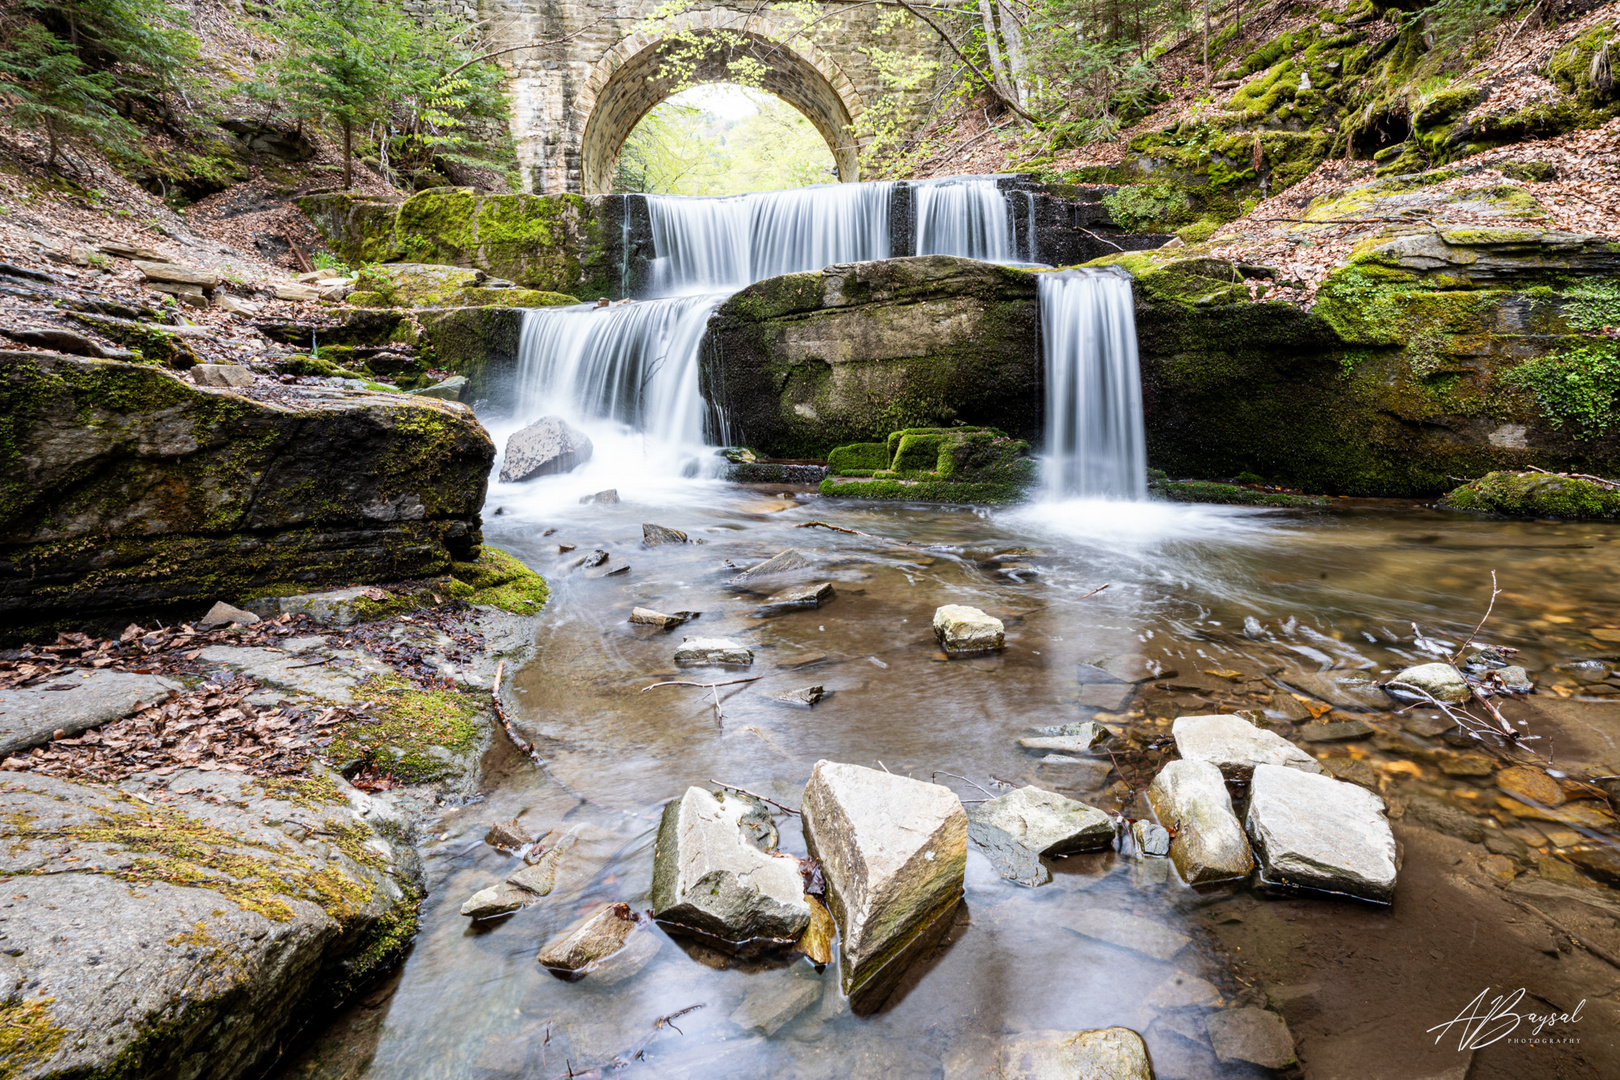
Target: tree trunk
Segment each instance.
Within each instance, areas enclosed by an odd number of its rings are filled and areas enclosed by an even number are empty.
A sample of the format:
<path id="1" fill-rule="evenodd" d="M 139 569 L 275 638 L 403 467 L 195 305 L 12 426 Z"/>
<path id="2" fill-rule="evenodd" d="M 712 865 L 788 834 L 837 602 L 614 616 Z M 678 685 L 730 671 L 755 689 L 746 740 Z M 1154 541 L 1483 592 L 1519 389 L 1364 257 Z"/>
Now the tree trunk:
<path id="1" fill-rule="evenodd" d="M 45 124 L 48 146 L 48 155 L 46 163 L 46 177 L 54 176 L 56 163 L 59 151 L 58 136 L 54 120 L 47 116 Z"/>
<path id="2" fill-rule="evenodd" d="M 1016 93 L 1013 89 L 1005 67 L 999 44 L 998 34 L 991 0 L 978 0 L 985 40 L 991 71 L 996 84 L 994 88 L 1005 98 L 1016 98 Z"/>
<path id="3" fill-rule="evenodd" d="M 352 122 L 347 120 L 342 123 L 343 137 L 343 187 L 348 190 L 352 185 L 352 157 L 353 129 Z"/>
<path id="4" fill-rule="evenodd" d="M 1210 38 L 1210 0 L 1203 0 L 1203 62 L 1206 84 L 1212 80 L 1209 48 Z"/>
<path id="5" fill-rule="evenodd" d="M 1006 47 L 1008 69 L 1019 104 L 1028 108 L 1031 90 L 1027 55 L 1022 24 L 1018 21 L 1006 0 L 998 0 L 1001 28 Z"/>

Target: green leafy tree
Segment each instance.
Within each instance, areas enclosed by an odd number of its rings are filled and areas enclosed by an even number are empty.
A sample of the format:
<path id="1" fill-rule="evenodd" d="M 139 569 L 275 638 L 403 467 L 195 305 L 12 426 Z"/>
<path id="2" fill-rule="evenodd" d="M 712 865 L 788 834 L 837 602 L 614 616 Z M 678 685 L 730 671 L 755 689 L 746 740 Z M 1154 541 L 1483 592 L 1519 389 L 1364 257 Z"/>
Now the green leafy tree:
<path id="1" fill-rule="evenodd" d="M 90 71 L 72 47 L 35 22 L 22 27 L 9 47 L 0 53 L 0 72 L 14 80 L 4 88 L 13 99 L 12 112 L 21 125 L 40 128 L 47 142 L 46 171 L 55 174 L 64 138 L 75 134 L 87 136 L 105 145 L 124 138 L 129 126 L 112 107 L 114 83 L 111 73 Z"/>

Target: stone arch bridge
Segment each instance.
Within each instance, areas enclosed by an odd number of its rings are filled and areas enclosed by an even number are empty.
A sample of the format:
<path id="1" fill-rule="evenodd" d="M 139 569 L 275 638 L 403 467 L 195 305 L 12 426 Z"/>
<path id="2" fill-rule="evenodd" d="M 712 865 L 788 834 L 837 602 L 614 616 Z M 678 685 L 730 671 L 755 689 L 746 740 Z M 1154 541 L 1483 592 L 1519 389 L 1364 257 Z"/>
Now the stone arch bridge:
<path id="1" fill-rule="evenodd" d="M 853 122 L 886 91 L 876 66 L 864 49 L 875 46 L 910 56 L 925 56 L 941 62 L 934 83 L 949 76 L 949 51 L 932 30 L 912 16 L 885 30 L 879 23 L 890 6 L 854 0 L 822 0 L 809 28 L 760 0 L 700 0 L 648 30 L 657 0 L 482 0 L 480 12 L 492 50 L 550 41 L 498 57 L 507 74 L 512 102 L 511 123 L 526 189 L 538 194 L 607 192 L 621 146 L 642 116 L 681 87 L 660 67 L 668 54 L 708 37 L 716 47 L 699 61 L 690 80 L 700 83 L 727 82 L 727 49 L 739 49 L 763 65 L 763 88 L 794 106 L 814 124 L 831 149 L 842 181 L 858 179 L 858 149 Z M 918 123 L 938 86 L 930 84 L 898 95 Z"/>

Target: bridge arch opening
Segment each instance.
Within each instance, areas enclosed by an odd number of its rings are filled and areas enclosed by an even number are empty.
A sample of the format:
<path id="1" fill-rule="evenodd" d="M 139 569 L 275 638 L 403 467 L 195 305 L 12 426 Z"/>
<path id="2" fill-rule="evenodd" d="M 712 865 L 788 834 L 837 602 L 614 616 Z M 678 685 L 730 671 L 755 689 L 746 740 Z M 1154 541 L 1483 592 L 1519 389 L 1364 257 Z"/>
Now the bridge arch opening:
<path id="1" fill-rule="evenodd" d="M 747 30 L 697 28 L 677 39 L 665 38 L 649 42 L 634 36 L 621 42 L 599 63 L 587 90 L 590 99 L 579 103 L 589 109 L 581 147 L 582 184 L 585 195 L 609 192 L 617 158 L 630 133 L 648 112 L 686 86 L 737 82 L 729 64 L 741 54 L 758 63 L 760 89 L 788 103 L 806 117 L 829 146 L 841 182 L 859 179 L 858 150 L 852 124 L 863 107 L 852 85 L 832 63 L 808 50 L 802 51 Z M 713 46 L 691 63 L 691 38 L 713 41 Z M 672 72 L 677 62 L 691 72 L 683 81 Z"/>

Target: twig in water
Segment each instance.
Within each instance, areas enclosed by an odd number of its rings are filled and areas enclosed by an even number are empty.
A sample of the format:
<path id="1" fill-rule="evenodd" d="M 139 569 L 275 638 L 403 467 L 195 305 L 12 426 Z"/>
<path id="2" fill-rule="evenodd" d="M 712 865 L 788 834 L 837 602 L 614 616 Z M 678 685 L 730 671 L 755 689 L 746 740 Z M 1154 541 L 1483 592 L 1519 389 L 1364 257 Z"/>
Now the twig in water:
<path id="1" fill-rule="evenodd" d="M 968 778 L 960 775 L 942 770 L 935 770 L 930 777 L 944 775 L 965 781 L 991 798 L 997 797 L 987 789 Z"/>
<path id="2" fill-rule="evenodd" d="M 1463 653 L 1472 642 L 1490 616 L 1494 607 L 1494 601 L 1501 592 L 1498 585 L 1494 568 L 1491 572 L 1492 584 L 1492 592 L 1486 611 L 1477 625 L 1453 655 L 1451 661 L 1454 665 L 1458 662 Z"/>
<path id="3" fill-rule="evenodd" d="M 790 807 L 780 802 L 738 786 L 724 783 L 712 778 L 709 782 L 719 787 L 742 794 L 777 807 L 787 813 L 793 815 L 800 815 L 801 811 Z"/>
<path id="4" fill-rule="evenodd" d="M 662 686 L 690 686 L 699 687 L 711 690 L 714 695 L 714 705 L 717 722 L 723 722 L 723 711 L 718 687 L 758 681 L 764 676 L 756 676 L 710 683 L 681 680 L 664 681 L 642 688 L 641 693 Z"/>
<path id="5" fill-rule="evenodd" d="M 795 528 L 819 527 L 838 532 L 881 541 L 887 543 L 913 547 L 918 546 L 915 542 L 884 537 L 845 527 L 838 526 L 819 521 L 811 521 L 797 524 Z"/>
<path id="6" fill-rule="evenodd" d="M 1110 583 L 1104 583 L 1104 584 L 1079 597 L 1078 599 L 1085 599 L 1095 595 L 1103 591 L 1109 587 Z"/>
<path id="7" fill-rule="evenodd" d="M 878 760 L 878 763 L 883 769 L 888 774 L 890 771 L 884 763 L 880 760 Z"/>
<path id="8" fill-rule="evenodd" d="M 1596 957 L 1620 970 L 1620 958 L 1609 952 L 1565 925 L 1538 907 L 1528 902 L 1512 899 L 1513 903 L 1539 916 L 1549 924 Z"/>

